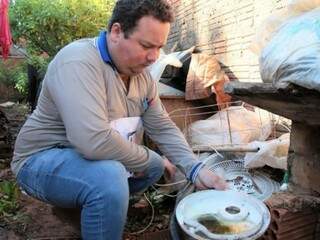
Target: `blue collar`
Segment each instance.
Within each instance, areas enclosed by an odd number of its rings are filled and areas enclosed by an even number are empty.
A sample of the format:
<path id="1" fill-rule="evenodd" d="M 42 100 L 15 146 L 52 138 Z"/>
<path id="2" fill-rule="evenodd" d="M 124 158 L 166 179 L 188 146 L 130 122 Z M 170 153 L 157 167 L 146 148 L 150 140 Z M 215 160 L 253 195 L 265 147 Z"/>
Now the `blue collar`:
<path id="1" fill-rule="evenodd" d="M 105 63 L 111 65 L 112 68 L 115 69 L 116 69 L 116 67 L 113 62 L 109 53 L 108 47 L 106 39 L 107 35 L 107 32 L 105 31 L 101 31 L 98 38 L 98 47 L 100 54 L 102 58 Z"/>

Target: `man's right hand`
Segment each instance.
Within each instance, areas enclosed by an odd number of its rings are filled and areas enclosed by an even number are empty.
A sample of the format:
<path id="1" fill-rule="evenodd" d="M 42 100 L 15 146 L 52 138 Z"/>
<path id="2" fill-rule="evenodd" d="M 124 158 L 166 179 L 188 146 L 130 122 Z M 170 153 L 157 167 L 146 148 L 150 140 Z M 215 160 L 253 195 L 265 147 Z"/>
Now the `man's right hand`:
<path id="1" fill-rule="evenodd" d="M 227 182 L 221 177 L 214 173 L 208 169 L 204 167 L 199 172 L 194 184 L 196 187 L 197 188 L 202 190 L 207 189 L 212 189 L 223 190 L 227 189 Z"/>

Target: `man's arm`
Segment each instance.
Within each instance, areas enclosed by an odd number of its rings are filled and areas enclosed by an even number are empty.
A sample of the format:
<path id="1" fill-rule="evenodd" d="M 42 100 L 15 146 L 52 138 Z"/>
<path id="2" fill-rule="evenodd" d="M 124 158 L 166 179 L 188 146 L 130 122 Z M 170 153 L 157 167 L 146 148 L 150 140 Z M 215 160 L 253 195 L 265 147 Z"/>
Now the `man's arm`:
<path id="1" fill-rule="evenodd" d="M 155 81 L 153 84 L 149 93 L 148 99 L 152 99 L 143 117 L 144 124 L 146 132 L 157 145 L 162 153 L 174 164 L 186 174 L 186 178 L 195 184 L 197 188 L 202 189 L 214 188 L 219 189 L 226 189 L 226 184 L 224 180 L 209 170 L 196 158 L 182 133 L 169 117 L 161 103 L 158 94 Z"/>
<path id="2" fill-rule="evenodd" d="M 185 176 L 190 173 L 192 166 L 198 161 L 194 155 L 180 130 L 176 126 L 169 117 L 166 111 L 162 105 L 158 95 L 156 87 L 153 81 L 151 88 L 148 93 L 149 105 L 146 111 L 143 116 L 143 123 L 145 130 L 146 134 L 156 143 L 162 153 L 175 165 L 184 172 Z"/>

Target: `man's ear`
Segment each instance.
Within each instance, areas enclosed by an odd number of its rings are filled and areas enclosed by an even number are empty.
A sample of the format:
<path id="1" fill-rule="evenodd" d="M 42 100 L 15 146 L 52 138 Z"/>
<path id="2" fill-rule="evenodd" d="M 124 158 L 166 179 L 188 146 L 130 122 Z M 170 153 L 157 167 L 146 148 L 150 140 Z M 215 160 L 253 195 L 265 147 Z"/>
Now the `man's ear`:
<path id="1" fill-rule="evenodd" d="M 111 41 L 116 42 L 118 41 L 123 34 L 120 23 L 117 23 L 117 22 L 113 24 L 110 30 L 110 33 L 109 33 Z"/>

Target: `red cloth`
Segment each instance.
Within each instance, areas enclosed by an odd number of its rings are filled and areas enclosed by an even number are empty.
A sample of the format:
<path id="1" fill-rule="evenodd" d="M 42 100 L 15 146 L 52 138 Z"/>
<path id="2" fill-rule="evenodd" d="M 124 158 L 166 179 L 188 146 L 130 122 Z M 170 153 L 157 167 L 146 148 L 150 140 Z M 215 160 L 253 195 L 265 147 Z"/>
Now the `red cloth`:
<path id="1" fill-rule="evenodd" d="M 9 4 L 10 4 L 9 0 L 0 0 L 0 46 L 2 49 L 2 54 L 4 58 L 7 58 L 9 54 L 10 47 L 12 43 L 12 40 L 10 30 L 8 12 Z"/>

